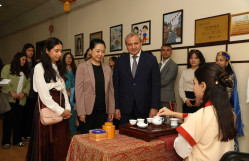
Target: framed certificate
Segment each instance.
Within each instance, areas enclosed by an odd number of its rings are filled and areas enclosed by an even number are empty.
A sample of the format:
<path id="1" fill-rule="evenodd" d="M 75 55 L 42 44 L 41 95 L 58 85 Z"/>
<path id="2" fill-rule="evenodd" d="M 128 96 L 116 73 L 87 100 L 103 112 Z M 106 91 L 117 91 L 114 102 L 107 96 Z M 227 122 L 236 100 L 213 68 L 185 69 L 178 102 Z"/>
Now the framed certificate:
<path id="1" fill-rule="evenodd" d="M 230 34 L 231 36 L 235 35 L 248 34 L 249 32 L 249 12 L 244 12 L 246 13 L 243 13 L 231 15 L 231 17 Z"/>
<path id="2" fill-rule="evenodd" d="M 222 14 L 224 15 L 220 15 L 206 18 L 196 20 L 195 23 L 195 44 L 197 45 L 202 44 L 206 44 L 222 42 L 228 42 L 229 40 L 229 28 L 230 14 Z"/>

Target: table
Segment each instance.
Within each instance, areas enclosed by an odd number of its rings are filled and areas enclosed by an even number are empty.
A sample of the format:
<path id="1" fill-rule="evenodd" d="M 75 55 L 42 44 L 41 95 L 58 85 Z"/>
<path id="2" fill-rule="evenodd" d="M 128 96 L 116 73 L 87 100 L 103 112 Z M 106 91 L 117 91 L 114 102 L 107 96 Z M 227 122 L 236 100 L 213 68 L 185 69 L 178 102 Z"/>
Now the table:
<path id="1" fill-rule="evenodd" d="M 113 161 L 119 161 L 142 160 L 147 161 L 152 160 L 161 161 L 165 160 L 170 161 L 177 161 L 182 160 L 176 153 L 174 149 L 172 144 L 170 145 L 165 144 L 165 141 L 157 139 L 153 140 L 149 142 L 124 135 L 119 134 L 116 130 L 116 135 L 114 139 L 105 140 L 103 141 L 97 142 L 90 140 L 88 134 L 75 135 L 72 140 L 69 148 L 66 160 L 69 161 L 92 161 L 96 160 Z M 168 136 L 164 136 L 173 142 L 172 139 L 175 139 L 176 136 Z M 169 149 L 171 150 L 166 150 L 166 148 Z"/>

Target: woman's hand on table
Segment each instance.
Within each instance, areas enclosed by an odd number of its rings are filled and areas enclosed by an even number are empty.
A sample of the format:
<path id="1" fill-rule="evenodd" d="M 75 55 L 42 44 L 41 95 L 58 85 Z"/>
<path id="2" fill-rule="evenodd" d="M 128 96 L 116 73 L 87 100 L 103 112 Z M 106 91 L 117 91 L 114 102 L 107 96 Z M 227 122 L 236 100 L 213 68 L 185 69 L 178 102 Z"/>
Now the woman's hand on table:
<path id="1" fill-rule="evenodd" d="M 82 122 L 86 123 L 85 119 L 85 115 L 81 115 L 83 116 L 79 116 L 79 120 Z"/>
<path id="2" fill-rule="evenodd" d="M 112 122 L 114 117 L 114 113 L 110 113 L 112 114 L 108 114 L 108 121 L 111 122 Z"/>
<path id="3" fill-rule="evenodd" d="M 116 109 L 115 112 L 115 118 L 118 120 L 122 119 L 121 118 L 121 114 L 120 109 Z"/>
<path id="4" fill-rule="evenodd" d="M 164 108 L 161 108 L 157 114 L 157 116 L 173 116 L 173 114 L 174 112 L 170 110 L 166 107 L 162 107 Z"/>

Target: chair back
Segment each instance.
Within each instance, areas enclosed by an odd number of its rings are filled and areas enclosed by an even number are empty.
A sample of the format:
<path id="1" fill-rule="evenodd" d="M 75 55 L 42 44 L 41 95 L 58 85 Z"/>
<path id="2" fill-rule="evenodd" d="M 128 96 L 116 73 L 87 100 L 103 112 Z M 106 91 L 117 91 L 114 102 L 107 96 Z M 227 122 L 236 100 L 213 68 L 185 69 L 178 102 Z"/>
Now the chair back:
<path id="1" fill-rule="evenodd" d="M 220 160 L 221 161 L 230 161 L 235 159 L 236 160 L 238 159 L 240 161 L 249 161 L 249 153 L 240 152 L 234 151 L 229 151 L 225 153 Z"/>

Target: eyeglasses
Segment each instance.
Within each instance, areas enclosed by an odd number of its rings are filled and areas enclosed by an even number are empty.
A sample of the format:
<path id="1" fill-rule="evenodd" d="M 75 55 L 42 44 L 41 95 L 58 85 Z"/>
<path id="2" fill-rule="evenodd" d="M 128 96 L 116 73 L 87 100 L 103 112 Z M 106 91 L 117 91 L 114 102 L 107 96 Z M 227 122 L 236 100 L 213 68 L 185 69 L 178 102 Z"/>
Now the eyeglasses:
<path id="1" fill-rule="evenodd" d="M 72 60 L 72 58 L 71 57 L 67 57 L 64 59 L 68 60 Z"/>

